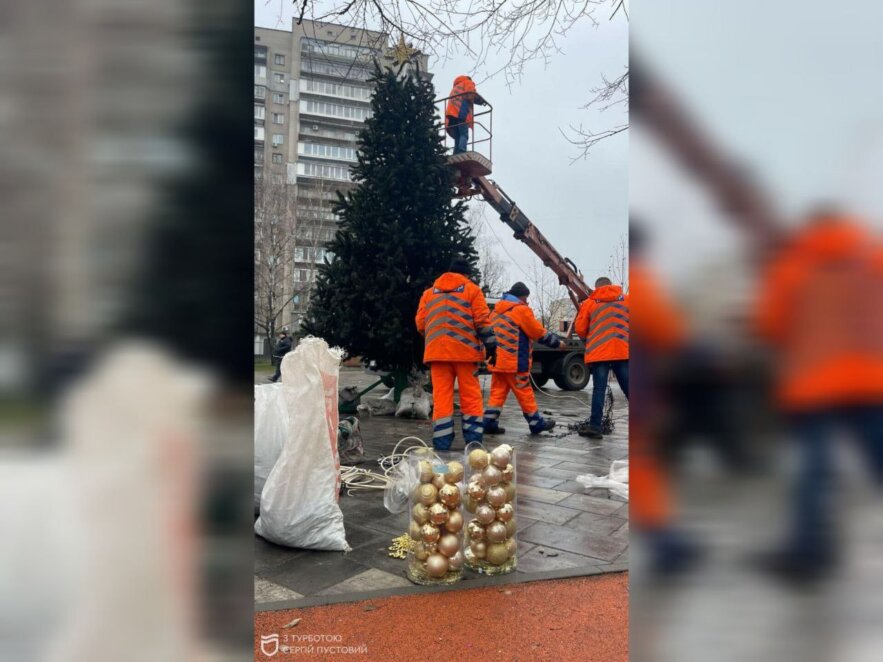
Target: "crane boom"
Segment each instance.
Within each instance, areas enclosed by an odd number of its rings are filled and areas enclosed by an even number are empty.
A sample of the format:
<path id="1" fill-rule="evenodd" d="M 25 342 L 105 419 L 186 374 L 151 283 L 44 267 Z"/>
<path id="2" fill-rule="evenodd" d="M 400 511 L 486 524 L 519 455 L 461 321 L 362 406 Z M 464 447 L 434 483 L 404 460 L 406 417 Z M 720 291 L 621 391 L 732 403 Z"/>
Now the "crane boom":
<path id="1" fill-rule="evenodd" d="M 499 185 L 483 176 L 479 176 L 471 179 L 485 200 L 499 213 L 501 220 L 513 230 L 515 238 L 523 242 L 540 258 L 544 265 L 551 269 L 557 276 L 560 284 L 565 287 L 576 308 L 591 295 L 592 290 L 584 281 L 581 273 L 570 259 L 562 256 Z"/>

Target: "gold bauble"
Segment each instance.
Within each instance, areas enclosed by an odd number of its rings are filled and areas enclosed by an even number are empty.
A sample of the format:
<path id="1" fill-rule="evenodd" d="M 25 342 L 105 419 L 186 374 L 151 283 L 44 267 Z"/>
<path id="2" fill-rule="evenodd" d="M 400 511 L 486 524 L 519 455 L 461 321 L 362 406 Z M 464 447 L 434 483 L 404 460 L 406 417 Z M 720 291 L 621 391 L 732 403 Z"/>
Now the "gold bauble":
<path id="1" fill-rule="evenodd" d="M 516 493 L 516 486 L 514 482 L 509 482 L 502 485 L 506 492 L 507 496 L 507 500 L 511 502 L 515 499 Z"/>
<path id="2" fill-rule="evenodd" d="M 494 565 L 501 565 L 507 561 L 509 557 L 508 551 L 504 543 L 495 543 L 487 546 L 486 553 L 486 558 L 488 562 Z"/>
<path id="3" fill-rule="evenodd" d="M 433 554 L 426 560 L 426 571 L 429 576 L 436 578 L 442 577 L 447 573 L 449 564 L 447 557 L 441 554 Z"/>
<path id="4" fill-rule="evenodd" d="M 484 559 L 486 555 L 487 546 L 484 542 L 480 541 L 474 541 L 470 543 L 470 549 L 472 553 L 476 558 L 480 559 Z"/>
<path id="5" fill-rule="evenodd" d="M 457 533 L 462 529 L 464 520 L 462 515 L 459 510 L 455 510 L 450 513 L 448 520 L 445 525 L 445 530 L 451 533 Z"/>
<path id="6" fill-rule="evenodd" d="M 503 481 L 508 482 L 514 480 L 514 467 L 512 464 L 508 464 L 505 468 L 503 468 L 501 472 Z"/>
<path id="7" fill-rule="evenodd" d="M 453 484 L 460 482 L 462 480 L 464 473 L 464 467 L 462 463 L 455 461 L 448 462 L 448 471 L 445 478 L 448 483 Z"/>
<path id="8" fill-rule="evenodd" d="M 418 464 L 419 479 L 421 483 L 427 483 L 431 482 L 434 476 L 432 469 L 431 463 L 426 460 L 421 460 Z"/>
<path id="9" fill-rule="evenodd" d="M 517 549 L 517 543 L 514 538 L 510 538 L 505 541 L 505 545 L 510 559 L 515 556 Z"/>
<path id="10" fill-rule="evenodd" d="M 474 513 L 479 503 L 468 494 L 464 497 L 463 502 L 464 506 L 469 513 Z"/>
<path id="11" fill-rule="evenodd" d="M 449 558 L 456 554 L 460 548 L 460 543 L 458 537 L 452 534 L 446 534 L 439 539 L 438 544 L 438 550 L 444 555 Z"/>
<path id="12" fill-rule="evenodd" d="M 421 540 L 421 527 L 417 522 L 411 521 L 409 525 L 409 536 L 414 540 Z"/>
<path id="13" fill-rule="evenodd" d="M 436 502 L 437 490 L 435 486 L 430 483 L 419 485 L 417 499 L 422 505 L 429 506 Z"/>
<path id="14" fill-rule="evenodd" d="M 455 508 L 459 505 L 461 498 L 460 489 L 456 485 L 450 484 L 446 484 L 438 491 L 438 498 L 440 502 L 449 508 Z"/>
<path id="15" fill-rule="evenodd" d="M 449 510 L 441 503 L 436 503 L 429 507 L 429 519 L 432 524 L 439 525 L 444 524 L 449 519 Z"/>
<path id="16" fill-rule="evenodd" d="M 439 539 L 440 533 L 439 528 L 431 524 L 427 523 L 420 527 L 420 536 L 425 543 L 434 543 Z"/>
<path id="17" fill-rule="evenodd" d="M 492 487 L 487 490 L 486 498 L 488 503 L 495 508 L 498 508 L 507 502 L 507 497 L 505 489 L 499 485 Z"/>
<path id="18" fill-rule="evenodd" d="M 504 468 L 510 463 L 512 454 L 512 447 L 506 444 L 504 444 L 492 450 L 490 454 L 490 459 L 493 464 L 502 470 Z"/>
<path id="19" fill-rule="evenodd" d="M 414 521 L 421 525 L 426 523 L 429 519 L 429 509 L 421 503 L 417 503 L 412 510 L 412 514 Z"/>
<path id="20" fill-rule="evenodd" d="M 453 556 L 449 558 L 449 565 L 450 569 L 454 570 L 458 570 L 463 566 L 464 562 L 464 557 L 462 551 L 457 551 Z"/>
<path id="21" fill-rule="evenodd" d="M 490 465 L 484 469 L 482 473 L 482 483 L 487 487 L 491 487 L 500 483 L 502 479 L 502 472 L 497 466 Z"/>
<path id="22" fill-rule="evenodd" d="M 494 521 L 496 514 L 494 509 L 489 504 L 480 504 L 476 510 L 476 518 L 480 524 L 487 525 Z"/>
<path id="23" fill-rule="evenodd" d="M 503 522 L 495 521 L 488 525 L 485 532 L 486 534 L 486 539 L 491 543 L 496 543 L 505 542 L 507 535 L 506 526 Z"/>
<path id="24" fill-rule="evenodd" d="M 505 523 L 509 522 L 513 518 L 514 514 L 514 509 L 511 503 L 506 503 L 500 507 L 496 511 L 496 516 L 498 520 Z"/>
<path id="25" fill-rule="evenodd" d="M 486 491 L 484 487 L 478 482 L 470 482 L 467 488 L 467 491 L 469 495 L 474 501 L 479 502 L 483 500 L 486 495 Z"/>
<path id="26" fill-rule="evenodd" d="M 468 456 L 468 461 L 471 468 L 475 470 L 483 470 L 488 464 L 489 460 L 487 452 L 482 449 L 473 449 Z"/>
<path id="27" fill-rule="evenodd" d="M 446 485 L 445 474 L 435 474 L 432 480 L 432 484 L 439 490 Z"/>
<path id="28" fill-rule="evenodd" d="M 425 561 L 430 555 L 430 551 L 426 545 L 422 542 L 416 542 L 413 549 L 414 555 L 419 561 Z"/>
<path id="29" fill-rule="evenodd" d="M 473 520 L 468 523 L 467 528 L 467 532 L 470 539 L 474 541 L 483 540 L 485 535 L 485 529 L 477 520 Z"/>
<path id="30" fill-rule="evenodd" d="M 511 537 L 515 535 L 517 528 L 516 523 L 514 519 L 510 519 L 506 524 L 507 537 Z"/>

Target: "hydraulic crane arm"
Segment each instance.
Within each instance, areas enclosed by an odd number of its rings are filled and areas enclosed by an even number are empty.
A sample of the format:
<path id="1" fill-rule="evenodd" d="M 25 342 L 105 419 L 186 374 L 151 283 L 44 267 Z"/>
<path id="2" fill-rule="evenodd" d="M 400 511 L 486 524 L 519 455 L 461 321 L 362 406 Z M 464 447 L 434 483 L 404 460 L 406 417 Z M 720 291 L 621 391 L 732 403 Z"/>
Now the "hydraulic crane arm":
<path id="1" fill-rule="evenodd" d="M 558 278 L 560 284 L 564 286 L 577 309 L 583 301 L 591 295 L 592 291 L 584 281 L 581 273 L 570 259 L 562 256 L 527 217 L 509 196 L 494 182 L 481 175 L 472 179 L 484 199 L 499 213 L 501 220 L 513 229 L 515 237 L 527 245 Z"/>

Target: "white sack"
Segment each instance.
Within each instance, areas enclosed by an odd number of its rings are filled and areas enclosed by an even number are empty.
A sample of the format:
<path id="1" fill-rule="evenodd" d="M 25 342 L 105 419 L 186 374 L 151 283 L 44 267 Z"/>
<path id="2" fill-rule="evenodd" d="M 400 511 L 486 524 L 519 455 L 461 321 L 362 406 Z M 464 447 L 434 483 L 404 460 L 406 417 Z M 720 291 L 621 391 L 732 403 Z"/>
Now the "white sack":
<path id="1" fill-rule="evenodd" d="M 592 474 L 580 475 L 576 477 L 576 481 L 582 484 L 586 490 L 597 488 L 605 488 L 610 490 L 614 494 L 620 497 L 628 500 L 629 496 L 629 460 L 619 460 L 613 462 L 609 474 L 605 476 L 600 476 Z"/>
<path id="2" fill-rule="evenodd" d="M 289 417 L 283 394 L 283 382 L 274 384 L 256 385 L 254 389 L 254 511 L 259 513 L 261 496 L 264 485 L 283 448 L 289 424 Z"/>
<path id="3" fill-rule="evenodd" d="M 432 398 L 430 394 L 424 391 L 422 387 L 417 386 L 405 388 L 402 392 L 395 414 L 396 417 L 403 417 L 426 420 L 430 418 L 432 407 Z"/>

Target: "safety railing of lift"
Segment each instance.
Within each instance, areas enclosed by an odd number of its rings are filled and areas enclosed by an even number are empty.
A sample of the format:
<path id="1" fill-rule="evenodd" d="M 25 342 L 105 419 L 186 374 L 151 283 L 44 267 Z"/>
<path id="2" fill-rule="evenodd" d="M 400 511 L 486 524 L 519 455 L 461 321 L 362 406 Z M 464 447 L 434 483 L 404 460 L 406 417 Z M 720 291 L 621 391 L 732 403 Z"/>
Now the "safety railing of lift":
<path id="1" fill-rule="evenodd" d="M 474 151 L 482 155 L 492 162 L 493 114 L 493 106 L 485 99 L 485 106 L 473 105 L 473 126 L 470 132 L 470 138 L 468 143 L 469 151 Z M 440 111 L 446 149 L 453 151 L 454 140 L 447 130 L 468 123 L 464 120 L 446 127 L 444 125 L 447 104 L 451 99 L 473 93 L 467 92 L 438 99 L 434 103 Z M 476 145 L 481 145 L 480 149 L 476 149 Z"/>

